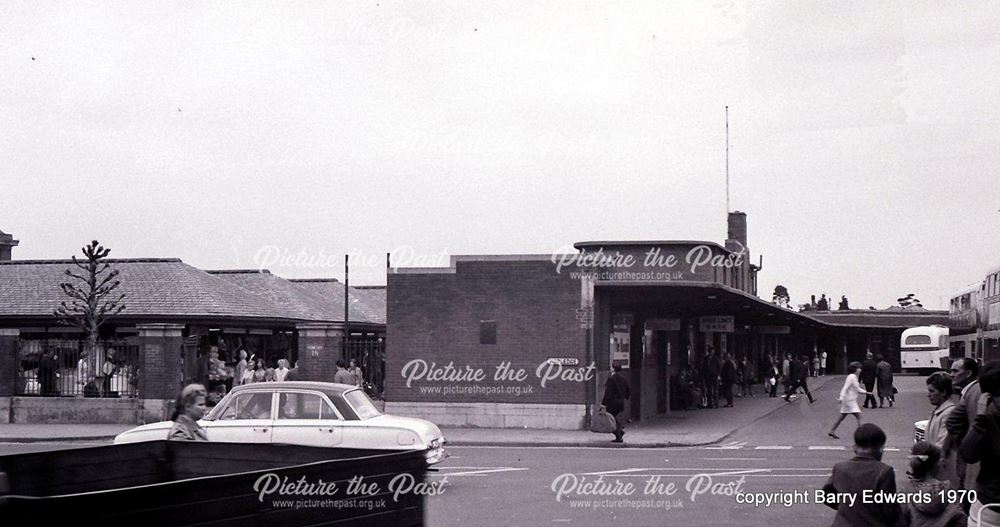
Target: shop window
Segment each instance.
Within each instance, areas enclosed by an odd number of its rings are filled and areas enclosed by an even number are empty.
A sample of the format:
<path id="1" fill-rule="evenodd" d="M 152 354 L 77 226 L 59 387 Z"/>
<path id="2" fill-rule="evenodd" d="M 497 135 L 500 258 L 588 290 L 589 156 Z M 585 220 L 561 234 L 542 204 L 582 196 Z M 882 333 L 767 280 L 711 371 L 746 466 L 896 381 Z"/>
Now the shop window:
<path id="1" fill-rule="evenodd" d="M 492 345 L 497 343 L 497 324 L 495 320 L 482 320 L 480 323 L 480 344 L 488 344 Z"/>

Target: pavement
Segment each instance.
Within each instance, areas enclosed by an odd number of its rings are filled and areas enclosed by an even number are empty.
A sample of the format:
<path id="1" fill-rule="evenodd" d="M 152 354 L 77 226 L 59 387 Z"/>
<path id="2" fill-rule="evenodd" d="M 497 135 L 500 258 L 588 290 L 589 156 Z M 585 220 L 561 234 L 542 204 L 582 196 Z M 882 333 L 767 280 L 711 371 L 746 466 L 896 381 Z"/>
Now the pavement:
<path id="1" fill-rule="evenodd" d="M 511 429 L 441 427 L 449 446 L 502 446 L 517 447 L 540 446 L 563 447 L 654 448 L 711 445 L 721 443 L 742 429 L 790 405 L 809 404 L 803 395 L 789 403 L 780 398 L 770 398 L 757 392 L 757 396 L 752 398 L 736 398 L 733 408 L 724 408 L 674 412 L 670 414 L 625 425 L 626 433 L 623 444 L 610 443 L 611 434 L 597 434 L 582 430 Z M 0 424 L 0 443 L 85 442 L 110 441 L 117 434 L 134 427 L 134 425 L 111 424 Z M 843 381 L 842 374 L 809 379 L 810 391 L 817 392 L 828 385 L 839 387 Z"/>

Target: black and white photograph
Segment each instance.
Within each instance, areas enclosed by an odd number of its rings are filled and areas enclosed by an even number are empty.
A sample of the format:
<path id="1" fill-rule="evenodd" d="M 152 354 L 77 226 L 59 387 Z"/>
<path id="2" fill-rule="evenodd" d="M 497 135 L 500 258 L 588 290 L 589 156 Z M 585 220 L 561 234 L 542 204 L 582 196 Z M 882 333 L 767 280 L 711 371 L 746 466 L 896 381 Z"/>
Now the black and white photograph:
<path id="1" fill-rule="evenodd" d="M 0 0 L 0 521 L 10 525 L 506 527 L 615 526 L 1000 527 L 1000 6 L 996 2 L 743 0 L 665 1 L 481 0 L 206 1 Z"/>

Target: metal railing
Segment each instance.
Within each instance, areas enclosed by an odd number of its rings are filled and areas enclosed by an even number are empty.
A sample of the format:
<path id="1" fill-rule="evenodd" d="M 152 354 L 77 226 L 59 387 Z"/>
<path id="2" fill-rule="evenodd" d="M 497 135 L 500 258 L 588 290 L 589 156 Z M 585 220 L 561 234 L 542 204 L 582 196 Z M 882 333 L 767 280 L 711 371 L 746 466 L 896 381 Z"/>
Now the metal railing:
<path id="1" fill-rule="evenodd" d="M 104 340 L 98 341 L 95 349 L 87 352 L 86 340 L 70 339 L 23 339 L 18 342 L 16 361 L 18 367 L 15 388 L 15 396 L 69 397 L 114 397 L 133 398 L 139 396 L 139 379 L 141 372 L 141 358 L 138 343 L 132 339 Z"/>
<path id="2" fill-rule="evenodd" d="M 355 360 L 356 365 L 361 367 L 365 384 L 371 385 L 367 389 L 373 396 L 380 398 L 384 390 L 384 367 L 385 339 L 368 336 L 352 336 L 347 343 L 346 353 L 344 354 L 345 360 Z"/>

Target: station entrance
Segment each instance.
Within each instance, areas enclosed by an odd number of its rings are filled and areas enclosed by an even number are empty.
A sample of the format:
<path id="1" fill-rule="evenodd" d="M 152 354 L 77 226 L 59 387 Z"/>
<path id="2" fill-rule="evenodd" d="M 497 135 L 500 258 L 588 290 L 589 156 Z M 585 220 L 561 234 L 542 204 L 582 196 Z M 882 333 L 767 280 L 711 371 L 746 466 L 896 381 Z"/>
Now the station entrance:
<path id="1" fill-rule="evenodd" d="M 821 323 L 793 311 L 779 307 L 737 290 L 716 285 L 692 284 L 598 284 L 595 288 L 595 361 L 601 373 L 597 396 L 598 401 L 603 391 L 603 381 L 614 364 L 621 365 L 631 387 L 632 396 L 627 406 L 633 421 L 684 409 L 693 404 L 684 383 L 703 379 L 705 359 L 711 350 L 720 358 L 727 355 L 758 384 L 762 381 L 765 358 L 769 353 L 781 358 L 786 353 L 811 356 L 818 351 L 818 337 Z"/>

